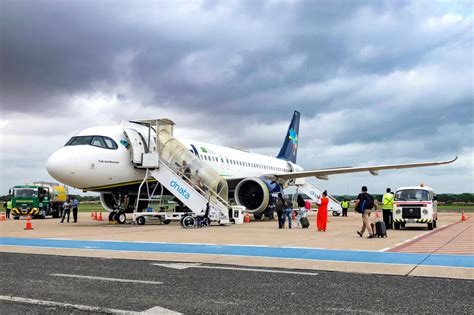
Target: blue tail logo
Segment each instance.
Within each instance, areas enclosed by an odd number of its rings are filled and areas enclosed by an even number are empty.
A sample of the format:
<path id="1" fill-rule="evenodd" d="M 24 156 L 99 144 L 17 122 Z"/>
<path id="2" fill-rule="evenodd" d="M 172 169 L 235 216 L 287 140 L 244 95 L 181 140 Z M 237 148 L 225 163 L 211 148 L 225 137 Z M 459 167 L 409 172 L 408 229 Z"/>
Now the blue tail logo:
<path id="1" fill-rule="evenodd" d="M 277 157 L 278 158 L 284 160 L 291 161 L 292 163 L 296 163 L 297 151 L 298 147 L 299 135 L 299 131 L 300 113 L 297 111 L 295 111 L 286 136 L 282 147 Z"/>

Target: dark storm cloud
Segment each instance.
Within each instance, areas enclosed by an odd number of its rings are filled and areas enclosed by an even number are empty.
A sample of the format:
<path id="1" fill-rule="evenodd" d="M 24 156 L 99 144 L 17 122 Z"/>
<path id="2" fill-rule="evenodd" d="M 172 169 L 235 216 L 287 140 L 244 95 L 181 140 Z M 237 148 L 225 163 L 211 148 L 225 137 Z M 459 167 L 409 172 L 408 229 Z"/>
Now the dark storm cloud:
<path id="1" fill-rule="evenodd" d="M 396 148 L 417 143 L 417 150 L 410 151 L 410 157 L 451 156 L 459 147 L 473 150 L 473 28 L 472 5 L 466 2 L 406 1 L 143 1 L 1 1 L 0 7 L 0 102 L 3 116 L 13 125 L 23 113 L 44 118 L 75 120 L 75 127 L 60 125 L 56 127 L 68 136 L 84 124 L 93 124 L 171 112 L 176 121 L 206 135 L 209 141 L 229 145 L 264 148 L 268 153 L 277 151 L 294 109 L 301 111 L 305 129 L 301 129 L 301 142 L 309 148 L 299 158 L 310 166 L 310 158 L 318 154 L 318 147 L 347 147 L 351 153 L 330 155 L 332 164 L 353 165 L 362 144 L 370 145 L 374 156 L 383 160 L 405 154 L 382 148 L 393 143 Z M 36 130 L 22 130 L 21 133 L 34 133 Z M 54 133 L 45 127 L 41 133 Z M 20 133 L 9 127 L 9 134 Z"/>

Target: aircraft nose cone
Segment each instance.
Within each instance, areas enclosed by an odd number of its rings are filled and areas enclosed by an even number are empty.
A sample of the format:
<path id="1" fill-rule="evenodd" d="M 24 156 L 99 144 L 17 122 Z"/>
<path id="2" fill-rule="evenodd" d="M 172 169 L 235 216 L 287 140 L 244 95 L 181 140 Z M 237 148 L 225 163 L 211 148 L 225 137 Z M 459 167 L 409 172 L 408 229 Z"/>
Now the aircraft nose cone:
<path id="1" fill-rule="evenodd" d="M 46 163 L 46 168 L 48 172 L 54 179 L 67 185 L 74 186 L 73 184 L 76 170 L 76 163 L 75 158 L 67 148 L 61 148 L 50 156 Z"/>

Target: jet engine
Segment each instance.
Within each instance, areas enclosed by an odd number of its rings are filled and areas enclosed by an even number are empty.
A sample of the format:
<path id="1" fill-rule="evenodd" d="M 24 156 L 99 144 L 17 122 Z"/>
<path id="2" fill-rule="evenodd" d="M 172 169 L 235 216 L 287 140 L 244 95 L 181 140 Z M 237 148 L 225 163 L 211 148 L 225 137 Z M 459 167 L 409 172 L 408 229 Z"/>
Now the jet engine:
<path id="1" fill-rule="evenodd" d="M 266 211 L 272 202 L 272 194 L 281 192 L 281 188 L 279 184 L 266 179 L 258 178 L 246 178 L 238 183 L 235 189 L 235 194 L 234 192 L 235 199 L 238 205 L 243 206 L 247 209 L 249 213 L 256 215 L 263 213 Z"/>

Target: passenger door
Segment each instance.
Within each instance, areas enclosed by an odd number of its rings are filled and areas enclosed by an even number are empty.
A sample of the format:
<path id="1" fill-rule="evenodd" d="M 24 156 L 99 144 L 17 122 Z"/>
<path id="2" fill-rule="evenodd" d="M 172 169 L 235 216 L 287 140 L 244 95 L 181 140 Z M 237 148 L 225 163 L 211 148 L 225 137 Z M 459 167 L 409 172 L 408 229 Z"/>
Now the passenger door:
<path id="1" fill-rule="evenodd" d="M 142 156 L 144 152 L 145 154 L 145 145 L 142 138 L 138 132 L 136 130 L 128 128 L 124 128 L 124 133 L 128 140 L 130 144 L 131 148 L 131 160 L 134 164 L 141 165 L 142 163 Z"/>

